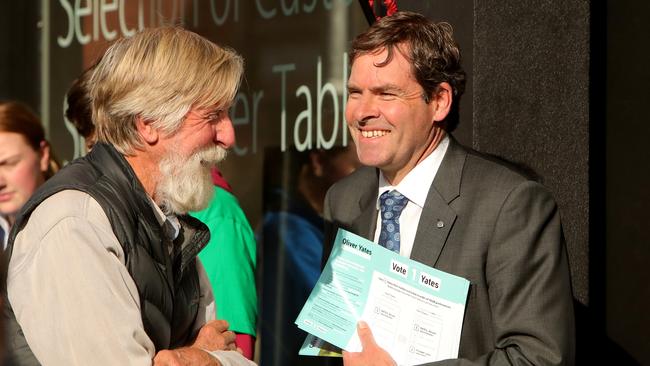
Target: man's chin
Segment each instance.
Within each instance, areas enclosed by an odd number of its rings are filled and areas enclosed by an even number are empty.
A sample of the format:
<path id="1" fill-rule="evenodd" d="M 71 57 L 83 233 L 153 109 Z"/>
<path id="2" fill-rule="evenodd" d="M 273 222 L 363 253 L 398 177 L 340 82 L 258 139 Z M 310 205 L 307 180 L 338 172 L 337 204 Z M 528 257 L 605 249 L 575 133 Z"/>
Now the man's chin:
<path id="1" fill-rule="evenodd" d="M 212 200 L 214 196 L 214 187 L 212 183 L 211 178 L 206 185 L 200 190 L 200 197 L 193 197 L 196 199 L 193 203 L 192 207 L 190 207 L 189 211 L 200 211 L 208 207 Z"/>
<path id="2" fill-rule="evenodd" d="M 214 191 L 212 180 L 211 169 L 226 157 L 228 151 L 219 146 L 213 146 L 209 148 L 193 154 L 185 158 L 174 156 L 172 151 L 160 164 L 160 171 L 163 176 L 160 183 L 160 196 L 164 202 L 166 213 L 183 214 L 192 211 L 199 211 L 206 208 L 210 204 Z"/>
<path id="3" fill-rule="evenodd" d="M 168 195 L 162 204 L 164 207 L 166 214 L 182 215 L 191 212 L 200 211 L 208 207 L 214 195 L 214 189 L 210 183 L 210 186 L 196 190 L 191 197 L 184 197 L 176 195 Z"/>
<path id="4" fill-rule="evenodd" d="M 161 202 L 167 214 L 185 214 L 191 211 L 200 211 L 208 206 L 214 193 L 214 190 L 211 177 L 211 169 L 212 165 L 199 165 L 194 162 L 194 164 L 189 164 L 180 169 L 175 175 L 166 177 L 160 182 L 158 195 L 163 202 Z"/>

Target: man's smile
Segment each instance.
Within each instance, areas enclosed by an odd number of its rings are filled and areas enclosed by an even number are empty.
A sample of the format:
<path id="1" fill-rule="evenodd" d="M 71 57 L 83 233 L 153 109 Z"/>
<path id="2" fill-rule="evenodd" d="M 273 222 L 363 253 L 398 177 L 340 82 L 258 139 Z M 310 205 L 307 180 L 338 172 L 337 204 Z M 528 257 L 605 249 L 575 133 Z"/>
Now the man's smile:
<path id="1" fill-rule="evenodd" d="M 361 135 L 365 138 L 375 138 L 384 136 L 390 133 L 390 131 L 386 130 L 360 130 Z"/>

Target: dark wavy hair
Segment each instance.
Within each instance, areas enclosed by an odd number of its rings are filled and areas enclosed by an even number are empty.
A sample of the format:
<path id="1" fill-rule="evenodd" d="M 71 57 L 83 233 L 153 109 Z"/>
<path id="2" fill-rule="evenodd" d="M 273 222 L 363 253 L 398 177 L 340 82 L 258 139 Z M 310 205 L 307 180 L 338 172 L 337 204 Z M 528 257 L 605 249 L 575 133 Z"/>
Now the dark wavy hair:
<path id="1" fill-rule="evenodd" d="M 460 64 L 461 59 L 459 47 L 453 38 L 453 30 L 450 24 L 443 22 L 436 23 L 419 14 L 405 11 L 401 11 L 389 16 L 383 17 L 372 25 L 367 31 L 357 36 L 352 43 L 350 54 L 350 65 L 358 56 L 374 53 L 386 49 L 388 54 L 386 60 L 376 66 L 381 67 L 387 65 L 392 59 L 395 52 L 405 52 L 403 56 L 411 63 L 413 75 L 424 90 L 424 99 L 428 103 L 437 91 L 440 83 L 445 82 L 449 83 L 453 92 L 452 109 L 444 122 L 448 131 L 452 131 L 458 123 L 458 107 L 460 98 L 465 89 L 466 75 Z"/>
<path id="2" fill-rule="evenodd" d="M 67 107 L 65 113 L 66 118 L 73 124 L 79 133 L 86 139 L 93 135 L 95 131 L 95 127 L 92 120 L 92 108 L 88 93 L 88 87 L 89 81 L 96 64 L 94 64 L 83 72 L 72 84 L 66 95 Z"/>

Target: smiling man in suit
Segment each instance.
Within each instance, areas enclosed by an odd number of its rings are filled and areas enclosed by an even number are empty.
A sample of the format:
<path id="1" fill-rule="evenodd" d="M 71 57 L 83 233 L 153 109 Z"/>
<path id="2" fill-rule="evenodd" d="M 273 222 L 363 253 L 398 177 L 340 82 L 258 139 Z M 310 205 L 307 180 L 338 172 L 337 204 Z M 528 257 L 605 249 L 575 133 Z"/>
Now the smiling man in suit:
<path id="1" fill-rule="evenodd" d="M 458 102 L 464 88 L 465 75 L 460 65 L 460 55 L 449 24 L 432 22 L 417 13 L 400 12 L 381 19 L 353 42 L 350 57 L 352 66 L 348 84 L 349 97 L 346 108 L 346 119 L 361 162 L 366 165 L 331 188 L 326 198 L 324 215 L 327 221 L 325 254 L 329 253 L 337 227 L 347 229 L 410 258 L 443 271 L 466 278 L 471 282 L 461 336 L 458 359 L 441 361 L 434 364 L 473 365 L 569 365 L 574 363 L 574 320 L 569 271 L 558 209 L 550 193 L 542 186 L 507 166 L 461 146 L 449 133 L 457 121 Z M 361 353 L 344 353 L 344 365 L 395 365 L 391 355 L 375 343 L 371 330 L 361 321 L 357 329 L 364 348 Z"/>

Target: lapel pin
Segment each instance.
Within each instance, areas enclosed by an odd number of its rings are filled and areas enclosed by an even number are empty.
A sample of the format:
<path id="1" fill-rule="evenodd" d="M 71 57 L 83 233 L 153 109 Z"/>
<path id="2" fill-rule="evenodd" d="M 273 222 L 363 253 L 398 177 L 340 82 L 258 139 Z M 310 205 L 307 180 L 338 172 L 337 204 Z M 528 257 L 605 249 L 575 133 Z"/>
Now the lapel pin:
<path id="1" fill-rule="evenodd" d="M 443 221 L 438 219 L 436 226 L 439 228 L 443 228 L 444 227 L 444 223 Z"/>

